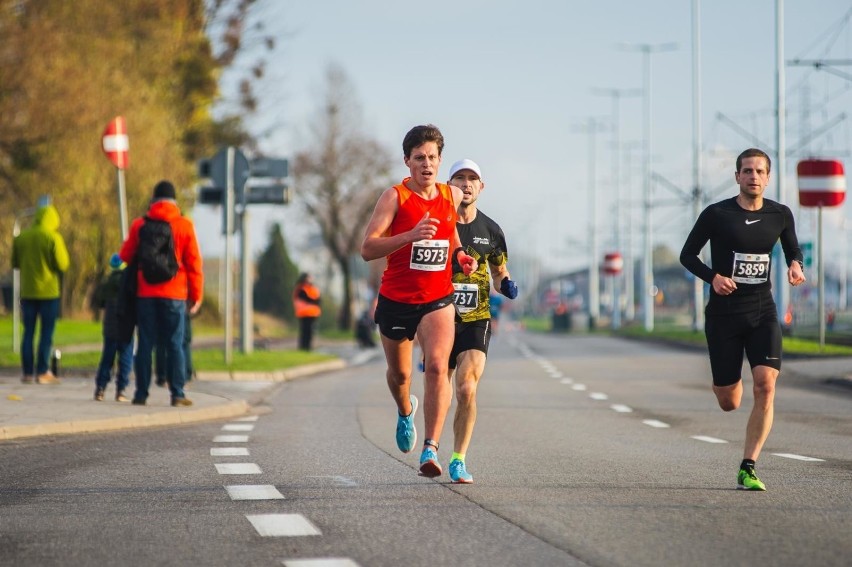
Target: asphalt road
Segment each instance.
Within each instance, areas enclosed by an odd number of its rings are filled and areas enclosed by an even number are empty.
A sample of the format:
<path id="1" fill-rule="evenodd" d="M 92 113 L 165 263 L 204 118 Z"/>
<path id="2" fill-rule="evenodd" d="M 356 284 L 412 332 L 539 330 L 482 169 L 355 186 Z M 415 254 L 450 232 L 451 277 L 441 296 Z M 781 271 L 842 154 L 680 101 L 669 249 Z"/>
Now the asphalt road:
<path id="1" fill-rule="evenodd" d="M 416 475 L 418 454 L 401 455 L 394 443 L 395 411 L 385 384 L 383 360 L 273 386 L 252 418 L 142 431 L 0 443 L 0 565 L 280 565 L 317 567 L 423 565 L 483 566 L 548 565 L 637 566 L 848 565 L 852 550 L 852 396 L 809 379 L 782 376 L 776 403 L 776 423 L 757 468 L 769 491 L 751 494 L 734 490 L 750 396 L 740 411 L 724 414 L 709 389 L 709 368 L 703 354 L 608 338 L 506 333 L 496 336 L 479 393 L 479 419 L 467 460 L 474 485 L 450 485 L 446 474 L 433 481 Z M 453 443 L 448 419 L 440 456 L 445 466 Z M 423 392 L 419 377 L 414 391 Z M 422 438 L 422 412 L 417 420 Z"/>

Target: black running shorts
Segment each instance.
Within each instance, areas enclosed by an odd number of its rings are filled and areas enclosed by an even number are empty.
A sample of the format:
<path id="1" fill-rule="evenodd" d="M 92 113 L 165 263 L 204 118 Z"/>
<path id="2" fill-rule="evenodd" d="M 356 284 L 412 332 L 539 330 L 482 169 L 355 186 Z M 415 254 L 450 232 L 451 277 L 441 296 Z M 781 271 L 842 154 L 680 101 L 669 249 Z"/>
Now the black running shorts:
<path id="1" fill-rule="evenodd" d="M 782 338 L 780 326 L 774 306 L 746 313 L 719 315 L 708 315 L 704 322 L 714 386 L 729 386 L 738 382 L 741 378 L 743 351 L 747 357 L 751 368 L 761 365 L 780 370 L 781 366 Z"/>
<path id="2" fill-rule="evenodd" d="M 456 369 L 456 359 L 460 353 L 470 350 L 477 350 L 481 351 L 487 355 L 491 334 L 491 323 L 490 319 L 483 319 L 470 322 L 456 322 L 455 339 L 449 362 L 449 369 Z"/>
<path id="3" fill-rule="evenodd" d="M 404 339 L 413 340 L 419 324 L 423 317 L 429 313 L 443 308 L 453 304 L 453 293 L 445 297 L 429 303 L 419 304 L 410 304 L 393 301 L 379 294 L 375 314 L 375 321 L 378 325 L 380 333 L 392 340 L 400 340 Z"/>

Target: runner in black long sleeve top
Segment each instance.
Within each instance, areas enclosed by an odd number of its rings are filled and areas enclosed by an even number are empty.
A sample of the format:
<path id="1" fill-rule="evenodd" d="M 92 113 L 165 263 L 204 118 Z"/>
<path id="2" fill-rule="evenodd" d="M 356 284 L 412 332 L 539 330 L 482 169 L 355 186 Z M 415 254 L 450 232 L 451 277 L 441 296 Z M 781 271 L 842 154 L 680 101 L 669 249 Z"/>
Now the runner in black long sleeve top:
<path id="1" fill-rule="evenodd" d="M 720 295 L 711 290 L 706 313 L 716 315 L 747 312 L 754 308 L 757 294 L 763 294 L 763 300 L 771 289 L 771 264 L 753 258 L 749 260 L 742 258 L 737 262 L 738 272 L 734 274 L 735 258 L 737 253 L 760 257 L 769 257 L 776 242 L 780 239 L 787 265 L 795 261 L 802 262 L 802 254 L 796 237 L 794 219 L 788 206 L 763 198 L 761 209 L 754 211 L 744 209 L 737 202 L 737 196 L 709 206 L 702 212 L 689 235 L 681 252 L 680 261 L 691 272 L 710 285 L 716 274 L 734 279 L 738 284 L 736 290 L 729 295 Z M 711 267 L 702 262 L 698 255 L 709 240 L 711 247 Z"/>
<path id="2" fill-rule="evenodd" d="M 780 372 L 782 338 L 774 301 L 771 294 L 771 251 L 780 238 L 788 268 L 787 281 L 794 286 L 805 282 L 792 212 L 784 205 L 762 197 L 768 183 L 771 164 L 768 155 L 758 149 L 748 149 L 737 158 L 735 177 L 741 190 L 737 196 L 709 206 L 702 212 L 687 239 L 680 255 L 681 263 L 695 275 L 711 285 L 712 290 L 706 309 L 705 331 L 713 378 L 713 390 L 722 409 L 730 412 L 740 407 L 743 391 L 741 375 L 743 352 L 747 356 L 753 376 L 754 405 L 748 421 L 743 459 L 738 474 L 738 489 L 765 490 L 765 486 L 755 474 L 755 464 L 773 423 L 775 383 Z M 711 249 L 710 267 L 700 260 L 698 255 L 709 240 Z"/>

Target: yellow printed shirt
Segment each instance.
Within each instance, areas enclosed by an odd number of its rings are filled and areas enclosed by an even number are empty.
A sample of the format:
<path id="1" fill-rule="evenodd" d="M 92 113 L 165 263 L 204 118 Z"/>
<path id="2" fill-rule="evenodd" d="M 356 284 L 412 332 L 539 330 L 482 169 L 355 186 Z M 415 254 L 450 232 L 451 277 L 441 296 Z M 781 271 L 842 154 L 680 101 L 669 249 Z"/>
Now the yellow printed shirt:
<path id="1" fill-rule="evenodd" d="M 466 253 L 476 259 L 479 268 L 469 276 L 465 276 L 455 257 L 453 260 L 453 271 L 454 301 L 458 320 L 469 322 L 490 319 L 489 300 L 491 283 L 490 266 L 501 266 L 507 262 L 508 256 L 504 233 L 497 223 L 481 211 L 477 211 L 477 215 L 472 222 L 466 224 L 458 223 L 457 228 L 462 245 Z"/>

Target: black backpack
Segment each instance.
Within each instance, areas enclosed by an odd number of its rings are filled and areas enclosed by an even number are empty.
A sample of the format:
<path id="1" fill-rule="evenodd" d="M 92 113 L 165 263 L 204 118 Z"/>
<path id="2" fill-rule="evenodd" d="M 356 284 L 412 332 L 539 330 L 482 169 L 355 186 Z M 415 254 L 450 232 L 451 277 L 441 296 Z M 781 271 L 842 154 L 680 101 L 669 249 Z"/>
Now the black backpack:
<path id="1" fill-rule="evenodd" d="M 144 216 L 144 221 L 139 231 L 139 242 L 137 252 L 138 265 L 146 281 L 151 284 L 159 284 L 167 282 L 175 277 L 179 268 L 175 253 L 175 244 L 172 229 L 169 222 Z"/>

